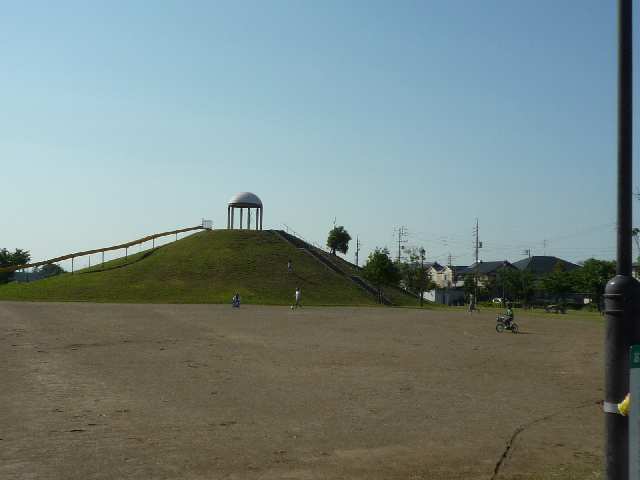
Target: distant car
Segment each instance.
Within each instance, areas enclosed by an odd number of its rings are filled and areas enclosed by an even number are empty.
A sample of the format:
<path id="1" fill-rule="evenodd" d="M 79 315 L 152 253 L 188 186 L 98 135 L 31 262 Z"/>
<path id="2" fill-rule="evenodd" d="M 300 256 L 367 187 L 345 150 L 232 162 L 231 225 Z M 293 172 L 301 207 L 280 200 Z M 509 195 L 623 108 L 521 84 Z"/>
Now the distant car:
<path id="1" fill-rule="evenodd" d="M 545 311 L 548 313 L 562 313 L 562 314 L 566 313 L 566 311 L 565 307 L 560 305 L 552 304 L 553 305 L 549 305 L 545 306 Z"/>

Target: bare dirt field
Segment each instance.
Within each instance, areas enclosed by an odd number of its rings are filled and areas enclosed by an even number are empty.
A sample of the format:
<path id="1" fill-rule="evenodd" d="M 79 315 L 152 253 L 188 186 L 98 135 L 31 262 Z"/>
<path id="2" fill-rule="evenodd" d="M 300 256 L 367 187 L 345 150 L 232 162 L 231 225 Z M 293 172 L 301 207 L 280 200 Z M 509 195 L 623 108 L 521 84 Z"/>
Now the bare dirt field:
<path id="1" fill-rule="evenodd" d="M 311 308 L 294 311 L 281 307 L 243 306 L 240 310 L 218 305 L 131 305 L 24 303 L 1 302 L 0 315 L 0 479 L 458 479 L 601 478 L 602 418 L 601 407 L 603 327 L 598 319 L 579 320 L 558 316 L 517 318 L 524 334 L 496 333 L 492 314 L 469 316 L 462 312 L 380 308 Z"/>

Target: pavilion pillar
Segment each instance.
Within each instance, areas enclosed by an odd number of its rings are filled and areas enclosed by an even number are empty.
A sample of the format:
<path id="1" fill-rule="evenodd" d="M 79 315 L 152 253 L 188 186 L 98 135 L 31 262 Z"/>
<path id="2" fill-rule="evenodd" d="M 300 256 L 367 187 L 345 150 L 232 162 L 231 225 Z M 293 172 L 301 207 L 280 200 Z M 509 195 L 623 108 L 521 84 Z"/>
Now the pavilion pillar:
<path id="1" fill-rule="evenodd" d="M 251 209 L 250 207 L 246 210 L 248 211 L 247 216 L 247 229 L 250 230 L 251 228 Z"/>
<path id="2" fill-rule="evenodd" d="M 263 207 L 261 207 L 260 210 L 260 230 L 264 229 L 263 228 Z"/>
<path id="3" fill-rule="evenodd" d="M 240 209 L 240 229 L 244 228 L 243 227 L 243 210 L 244 210 L 241 206 Z"/>
<path id="4" fill-rule="evenodd" d="M 257 232 L 258 229 L 259 215 L 259 208 L 256 208 L 255 228 Z"/>
<path id="5" fill-rule="evenodd" d="M 227 229 L 230 229 L 230 206 L 228 206 L 227 217 Z"/>

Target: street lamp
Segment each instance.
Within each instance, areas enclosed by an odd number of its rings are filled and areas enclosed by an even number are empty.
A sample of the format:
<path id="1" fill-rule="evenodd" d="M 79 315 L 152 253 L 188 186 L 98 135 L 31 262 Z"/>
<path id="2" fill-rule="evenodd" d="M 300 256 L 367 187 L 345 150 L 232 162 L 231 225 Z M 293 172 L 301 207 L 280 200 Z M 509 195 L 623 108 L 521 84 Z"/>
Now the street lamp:
<path id="1" fill-rule="evenodd" d="M 616 276 L 608 282 L 605 291 L 605 386 L 603 407 L 605 414 L 605 474 L 607 480 L 625 480 L 629 478 L 628 419 L 618 414 L 617 403 L 621 401 L 629 391 L 629 346 L 637 342 L 637 328 L 634 323 L 638 312 L 638 282 L 631 277 L 632 269 L 631 249 L 632 233 L 632 122 L 633 115 L 632 92 L 632 0 L 618 0 L 618 148 L 617 215 L 617 261 Z"/>

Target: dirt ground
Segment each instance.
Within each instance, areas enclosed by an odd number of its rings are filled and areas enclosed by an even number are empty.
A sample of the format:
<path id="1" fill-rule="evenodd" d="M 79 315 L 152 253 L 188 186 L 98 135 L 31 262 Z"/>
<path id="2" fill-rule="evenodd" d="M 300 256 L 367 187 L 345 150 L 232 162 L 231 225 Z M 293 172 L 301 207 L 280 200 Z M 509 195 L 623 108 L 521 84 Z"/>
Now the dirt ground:
<path id="1" fill-rule="evenodd" d="M 495 333 L 493 315 L 389 308 L 306 308 L 295 311 L 281 307 L 198 305 L 131 305 L 24 303 L 0 302 L 0 479 L 15 479 L 458 479 L 601 478 L 602 415 L 598 401 L 602 399 L 603 331 L 600 321 L 571 319 L 558 316 L 517 318 L 523 334 Z"/>

